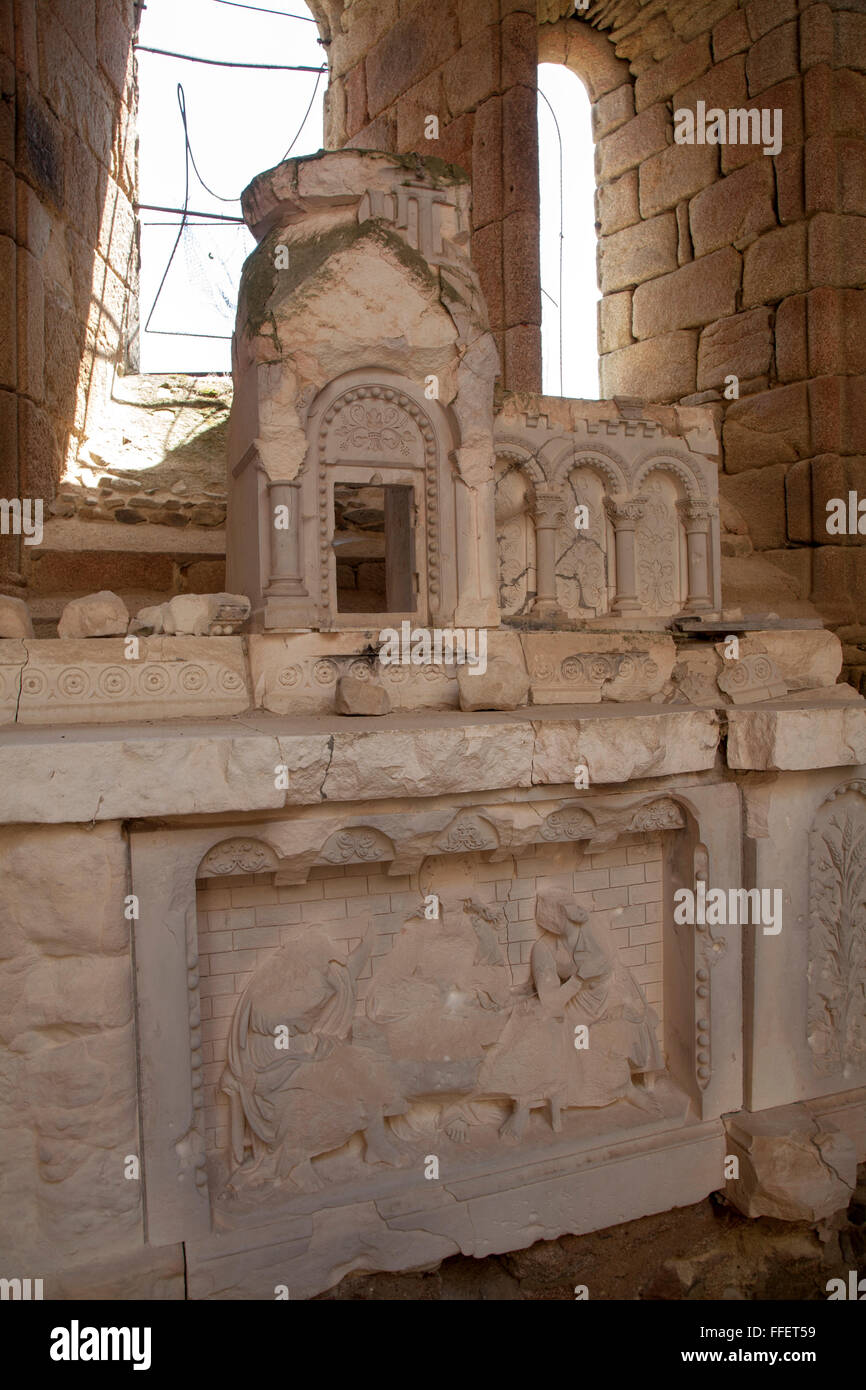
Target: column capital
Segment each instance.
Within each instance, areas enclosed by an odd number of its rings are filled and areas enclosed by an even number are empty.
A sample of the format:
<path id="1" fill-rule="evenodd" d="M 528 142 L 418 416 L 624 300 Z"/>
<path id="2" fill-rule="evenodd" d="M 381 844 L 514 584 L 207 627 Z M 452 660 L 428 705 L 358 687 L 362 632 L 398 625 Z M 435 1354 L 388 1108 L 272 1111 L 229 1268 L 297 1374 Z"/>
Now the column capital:
<path id="1" fill-rule="evenodd" d="M 688 534 L 694 531 L 706 532 L 710 522 L 718 513 L 718 507 L 716 503 L 707 499 L 690 497 L 685 499 L 677 500 L 676 507 Z"/>
<path id="2" fill-rule="evenodd" d="M 566 504 L 564 500 L 559 494 L 551 493 L 537 493 L 532 511 L 536 527 L 557 527 L 564 519 L 566 515 Z"/>
<path id="3" fill-rule="evenodd" d="M 604 502 L 605 511 L 616 529 L 633 530 L 639 520 L 643 517 L 647 503 L 647 498 L 642 496 L 628 499 L 606 496 Z"/>

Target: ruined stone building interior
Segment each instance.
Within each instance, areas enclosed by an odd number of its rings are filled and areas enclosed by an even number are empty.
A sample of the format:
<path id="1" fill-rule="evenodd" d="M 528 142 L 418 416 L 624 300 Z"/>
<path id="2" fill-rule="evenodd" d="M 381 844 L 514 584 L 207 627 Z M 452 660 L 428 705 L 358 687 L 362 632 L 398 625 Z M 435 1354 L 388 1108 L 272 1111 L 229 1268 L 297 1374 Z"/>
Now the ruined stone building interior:
<path id="1" fill-rule="evenodd" d="M 325 130 L 271 169 L 252 166 L 236 212 L 252 236 L 232 311 L 231 373 L 143 371 L 139 90 L 142 0 L 0 0 L 0 1277 L 41 1279 L 45 1300 L 373 1299 L 816 1300 L 866 1262 L 866 525 L 866 135 L 866 2 L 849 0 L 269 0 L 316 22 Z M 591 103 L 598 280 L 598 398 L 542 394 L 538 65 L 569 68 Z M 262 61 L 300 66 L 290 43 Z"/>

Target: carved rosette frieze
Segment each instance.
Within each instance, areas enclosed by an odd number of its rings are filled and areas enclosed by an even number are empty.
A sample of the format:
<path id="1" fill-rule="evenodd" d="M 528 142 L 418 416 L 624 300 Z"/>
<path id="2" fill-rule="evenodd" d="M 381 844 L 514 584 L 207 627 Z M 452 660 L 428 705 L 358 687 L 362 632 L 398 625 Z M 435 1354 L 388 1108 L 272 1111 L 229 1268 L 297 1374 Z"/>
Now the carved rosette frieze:
<path id="1" fill-rule="evenodd" d="M 857 778 L 836 788 L 818 809 L 810 833 L 810 874 L 807 1039 L 815 1071 L 821 1076 L 848 1075 L 866 1067 L 866 782 Z"/>
<path id="2" fill-rule="evenodd" d="M 542 654 L 533 658 L 530 663 L 530 677 L 534 703 L 601 703 L 603 687 L 611 682 L 625 683 L 631 680 L 652 680 L 658 676 L 658 666 L 647 654 L 639 653 L 614 654 L 608 653 L 574 653 L 557 662 Z"/>
<path id="3" fill-rule="evenodd" d="M 729 697 L 733 704 L 753 703 L 785 695 L 788 687 L 775 662 L 768 656 L 761 654 L 749 654 L 735 660 L 727 660 L 717 678 L 719 689 Z"/>
<path id="4" fill-rule="evenodd" d="M 30 648 L 30 658 L 22 676 L 17 722 L 38 723 L 54 721 L 91 722 L 98 717 L 117 720 L 137 717 L 165 717 L 168 711 L 199 713 L 203 705 L 213 715 L 243 712 L 250 702 L 241 659 L 233 665 L 205 655 L 194 661 L 119 660 L 115 663 L 91 661 L 65 665 L 59 649 L 63 644 L 49 641 Z"/>

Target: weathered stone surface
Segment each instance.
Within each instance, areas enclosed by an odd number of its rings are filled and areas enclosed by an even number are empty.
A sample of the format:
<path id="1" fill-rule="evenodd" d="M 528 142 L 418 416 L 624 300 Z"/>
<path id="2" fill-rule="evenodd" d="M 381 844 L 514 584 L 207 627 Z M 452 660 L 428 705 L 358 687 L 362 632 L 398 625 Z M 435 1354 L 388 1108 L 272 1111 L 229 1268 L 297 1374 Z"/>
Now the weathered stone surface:
<path id="1" fill-rule="evenodd" d="M 635 102 L 637 110 L 641 111 L 655 102 L 666 98 L 679 88 L 703 74 L 710 66 L 710 47 L 708 35 L 702 34 L 690 43 L 684 44 L 668 57 L 655 64 L 637 78 L 635 85 Z"/>
<path id="2" fill-rule="evenodd" d="M 777 464 L 723 476 L 723 486 L 726 497 L 749 518 L 750 537 L 756 549 L 761 550 L 785 546 L 787 539 L 786 495 L 785 490 L 786 464 Z"/>
<path id="3" fill-rule="evenodd" d="M 713 29 L 713 55 L 715 63 L 719 64 L 732 55 L 743 52 L 749 45 L 749 35 L 745 12 L 738 9 L 725 16 Z"/>
<path id="4" fill-rule="evenodd" d="M 818 213 L 809 221 L 808 242 L 808 277 L 810 285 L 822 285 L 860 287 L 866 278 L 866 241 L 863 218 L 838 214 Z"/>
<path id="5" fill-rule="evenodd" d="M 600 366 L 603 395 L 608 398 L 617 395 L 640 396 L 657 401 L 674 401 L 691 394 L 695 391 L 697 344 L 697 333 L 693 330 L 664 334 L 651 340 L 625 347 L 602 357 Z"/>
<path id="6" fill-rule="evenodd" d="M 529 678 L 524 667 L 517 643 L 517 660 L 502 656 L 493 657 L 488 660 L 486 672 L 477 672 L 469 665 L 457 666 L 457 676 L 461 710 L 513 710 L 528 704 Z"/>
<path id="7" fill-rule="evenodd" d="M 21 671 L 27 660 L 27 650 L 22 639 L 0 639 L 0 724 L 14 722 L 21 693 Z"/>
<path id="8" fill-rule="evenodd" d="M 630 170 L 618 178 L 599 185 L 597 192 L 597 207 L 602 236 L 606 237 L 638 222 L 640 217 L 638 189 L 638 170 Z"/>
<path id="9" fill-rule="evenodd" d="M 804 1105 L 788 1105 L 756 1113 L 742 1112 L 724 1119 L 733 1154 L 740 1159 L 740 1177 L 726 1182 L 725 1194 L 742 1213 L 750 1217 L 769 1216 L 778 1220 L 819 1222 L 848 1205 L 857 1180 L 857 1154 L 853 1140 L 828 1120 L 821 1120 Z"/>
<path id="10" fill-rule="evenodd" d="M 741 263 L 738 253 L 732 248 L 727 248 L 683 266 L 670 275 L 663 275 L 646 284 L 639 285 L 634 294 L 633 329 L 638 339 L 657 336 L 675 330 L 703 325 L 734 313 L 740 282 Z"/>
<path id="11" fill-rule="evenodd" d="M 597 141 L 623 125 L 634 116 L 634 92 L 630 84 L 626 83 L 600 98 L 593 104 L 591 114 L 593 137 Z"/>
<path id="12" fill-rule="evenodd" d="M 602 353 L 608 353 L 633 342 L 631 330 L 632 308 L 632 295 L 628 290 L 603 297 L 598 303 L 599 348 Z"/>
<path id="13" fill-rule="evenodd" d="M 387 690 L 374 679 L 361 680 L 356 676 L 345 674 L 337 682 L 335 701 L 335 714 L 347 716 L 381 716 L 391 712 L 391 702 Z"/>
<path id="14" fill-rule="evenodd" d="M 796 19 L 791 22 L 773 30 L 755 43 L 748 53 L 746 69 L 750 96 L 754 96 L 765 92 L 768 87 L 796 75 L 798 71 L 798 32 Z"/>
<path id="15" fill-rule="evenodd" d="M 228 635 L 237 631 L 250 614 L 250 601 L 245 596 L 221 592 L 213 594 L 185 594 L 176 596 L 164 604 L 143 608 L 129 624 L 130 633 L 141 632 L 176 636 L 189 635 L 198 637 Z M 221 610 L 227 610 L 224 622 L 220 617 Z"/>
<path id="16" fill-rule="evenodd" d="M 115 639 L 48 639 L 26 642 L 27 666 L 22 675 L 17 721 L 26 725 L 123 723 L 131 719 L 213 718 L 241 713 L 252 705 L 243 645 L 240 638 L 140 637 L 137 656 L 129 656 L 126 641 Z"/>
<path id="17" fill-rule="evenodd" d="M 638 115 L 614 132 L 601 139 L 596 147 L 596 166 L 599 180 L 605 182 L 640 164 L 668 144 L 671 131 L 670 116 L 664 104 L 657 103 Z"/>
<path id="18" fill-rule="evenodd" d="M 640 208 L 642 217 L 650 218 L 692 197 L 715 180 L 718 169 L 718 156 L 715 146 L 672 145 L 642 163 L 639 170 L 640 190 Z"/>
<path id="19" fill-rule="evenodd" d="M 706 327 L 701 335 L 698 353 L 697 384 L 698 390 L 724 387 L 728 375 L 736 375 L 740 383 L 766 375 L 769 370 L 772 353 L 773 339 L 770 324 L 770 311 L 764 307 L 744 313 L 721 319 Z"/>
<path id="20" fill-rule="evenodd" d="M 0 831 L 0 853 L 4 867 L 0 894 L 4 906 L 0 928 L 3 956 L 9 958 L 32 943 L 47 954 L 62 957 L 123 953 L 128 949 L 129 925 L 119 907 L 126 891 L 127 871 L 124 841 L 118 824 L 102 824 L 87 831 L 72 826 L 46 827 L 38 834 L 10 827 Z M 76 866 L 74 874 L 58 872 L 63 864 Z"/>
<path id="21" fill-rule="evenodd" d="M 672 638 L 665 634 L 624 632 L 614 635 L 607 633 L 526 633 L 520 638 L 531 683 L 533 705 L 599 703 L 606 701 L 621 703 L 646 701 L 660 697 L 670 677 L 675 659 L 675 646 Z"/>
<path id="22" fill-rule="evenodd" d="M 334 735 L 331 761 L 322 788 L 326 799 L 360 799 L 397 794 L 432 795 L 444 791 L 465 791 L 530 785 L 533 740 L 532 726 L 528 724 L 464 724 L 454 728 L 453 721 L 434 722 L 430 715 L 424 727 L 412 730 L 396 727 L 378 732 Z"/>
<path id="23" fill-rule="evenodd" d="M 757 770 L 797 770 L 811 768 L 858 765 L 866 761 L 866 704 L 854 704 L 840 708 L 815 702 L 802 709 L 779 708 L 773 711 L 730 710 L 727 761 L 731 768 Z"/>
<path id="24" fill-rule="evenodd" d="M 744 254 L 742 307 L 779 301 L 789 295 L 801 293 L 808 287 L 806 264 L 806 227 L 801 223 L 768 232 L 746 248 Z"/>
<path id="25" fill-rule="evenodd" d="M 723 432 L 726 470 L 732 473 L 776 463 L 791 463 L 810 454 L 810 426 L 807 394 L 804 386 L 794 385 L 746 397 L 732 403 L 728 409 Z"/>
<path id="26" fill-rule="evenodd" d="M 297 634 L 285 637 L 274 634 L 254 634 L 247 639 L 248 645 L 254 707 L 278 714 L 327 713 L 334 710 L 337 682 L 343 673 L 366 679 L 370 674 L 370 666 L 361 653 L 379 638 L 377 632 L 361 630 L 356 632 Z M 372 668 L 376 679 L 383 685 L 395 710 L 443 709 L 458 707 L 457 678 L 443 666 L 381 666 Z"/>
<path id="27" fill-rule="evenodd" d="M 713 712 L 701 710 L 658 715 L 650 719 L 633 716 L 584 718 L 566 723 L 549 721 L 536 725 L 536 743 L 532 771 L 533 784 L 573 784 L 577 765 L 588 767 L 590 787 L 598 783 L 625 782 L 632 778 L 661 776 L 686 770 L 706 769 L 714 765 L 719 734 L 717 718 Z"/>
<path id="28" fill-rule="evenodd" d="M 26 604 L 23 600 L 0 594 L 0 638 L 4 639 L 33 638 L 33 629 L 29 611 Z"/>
<path id="29" fill-rule="evenodd" d="M 673 213 L 668 213 L 601 239 L 599 250 L 602 292 L 606 294 L 675 270 L 677 265 L 677 237 L 676 220 Z"/>
<path id="30" fill-rule="evenodd" d="M 689 207 L 690 230 L 696 256 L 701 256 L 729 245 L 742 246 L 776 225 L 774 202 L 775 188 L 771 161 L 761 159 L 731 174 L 699 192 L 692 200 Z"/>
<path id="31" fill-rule="evenodd" d="M 102 591 L 95 594 L 73 600 L 64 607 L 58 625 L 59 638 L 87 638 L 112 636 L 126 633 L 129 622 L 129 613 L 123 600 L 110 591 Z"/>
<path id="32" fill-rule="evenodd" d="M 772 658 L 791 691 L 812 690 L 822 687 L 834 688 L 842 667 L 842 652 L 840 640 L 834 633 L 824 630 L 799 629 L 789 631 L 769 630 L 747 635 L 740 640 L 740 653 L 745 655 L 763 651 Z"/>

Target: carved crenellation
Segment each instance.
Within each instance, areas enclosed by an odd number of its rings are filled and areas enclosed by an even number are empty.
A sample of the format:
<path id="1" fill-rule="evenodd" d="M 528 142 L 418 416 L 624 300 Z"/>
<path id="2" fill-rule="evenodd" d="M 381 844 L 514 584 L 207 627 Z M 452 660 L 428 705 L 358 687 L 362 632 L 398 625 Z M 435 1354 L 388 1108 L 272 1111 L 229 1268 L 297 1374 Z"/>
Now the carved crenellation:
<path id="1" fill-rule="evenodd" d="M 835 788 L 818 809 L 810 833 L 810 894 L 807 1038 L 815 1071 L 822 1076 L 847 1074 L 866 1065 L 866 861 L 866 782 L 857 778 Z"/>

